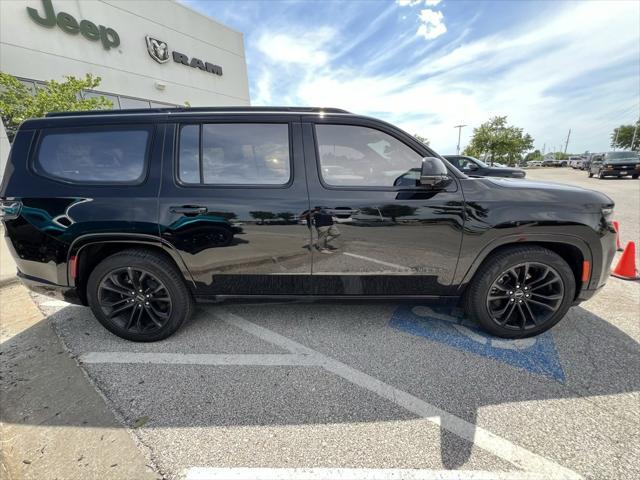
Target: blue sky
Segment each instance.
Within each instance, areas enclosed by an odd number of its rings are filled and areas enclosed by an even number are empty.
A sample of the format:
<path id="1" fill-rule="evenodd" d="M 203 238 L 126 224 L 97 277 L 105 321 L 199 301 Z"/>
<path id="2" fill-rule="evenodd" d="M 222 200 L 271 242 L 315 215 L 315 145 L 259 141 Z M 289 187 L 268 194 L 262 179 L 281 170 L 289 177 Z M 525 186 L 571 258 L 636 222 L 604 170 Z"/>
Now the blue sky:
<path id="1" fill-rule="evenodd" d="M 640 116 L 640 1 L 454 1 L 448 0 L 330 1 L 228 1 L 183 0 L 187 5 L 243 33 L 244 37 L 252 105 L 334 106 L 378 117 L 426 137 L 440 154 L 456 152 L 457 135 L 456 124 L 467 124 L 461 140 L 464 147 L 475 127 L 493 115 L 507 115 L 509 121 L 534 136 L 536 148 L 560 146 L 571 128 L 570 152 L 608 150 L 610 131 L 620 123 L 631 123 Z"/>

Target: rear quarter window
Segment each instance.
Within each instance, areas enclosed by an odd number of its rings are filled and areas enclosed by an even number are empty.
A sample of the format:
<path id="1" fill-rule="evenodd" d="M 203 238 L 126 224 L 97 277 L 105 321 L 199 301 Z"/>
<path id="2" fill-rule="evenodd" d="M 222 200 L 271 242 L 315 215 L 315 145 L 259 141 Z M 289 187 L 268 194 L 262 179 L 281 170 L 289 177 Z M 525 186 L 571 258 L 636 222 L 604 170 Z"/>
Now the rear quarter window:
<path id="1" fill-rule="evenodd" d="M 151 126 L 135 126 L 128 127 L 85 127 L 44 130 L 41 135 L 35 158 L 35 170 L 41 175 L 64 181 L 76 183 L 107 184 L 139 184 L 145 176 L 147 160 L 152 130 Z"/>

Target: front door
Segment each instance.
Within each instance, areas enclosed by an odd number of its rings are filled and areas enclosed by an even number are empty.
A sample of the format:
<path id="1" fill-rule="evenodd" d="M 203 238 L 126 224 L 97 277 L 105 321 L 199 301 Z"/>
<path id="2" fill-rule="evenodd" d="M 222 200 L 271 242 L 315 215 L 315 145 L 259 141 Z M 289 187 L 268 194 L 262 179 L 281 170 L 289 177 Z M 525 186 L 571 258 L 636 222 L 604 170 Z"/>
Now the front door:
<path id="1" fill-rule="evenodd" d="M 168 127 L 162 188 L 159 197 L 161 237 L 168 247 L 177 250 L 195 282 L 197 295 L 248 295 L 307 294 L 310 290 L 311 256 L 309 244 L 311 230 L 299 219 L 309 210 L 309 204 L 302 151 L 301 126 L 297 116 L 249 116 L 230 115 L 228 119 L 187 116 Z"/>
<path id="2" fill-rule="evenodd" d="M 303 124 L 307 173 L 313 221 L 313 291 L 317 294 L 375 295 L 379 296 L 404 295 L 419 296 L 455 294 L 451 285 L 461 245 L 463 222 L 463 199 L 460 187 L 455 179 L 445 190 L 435 191 L 418 183 L 422 158 L 433 154 L 426 147 L 399 130 L 381 122 L 360 120 L 355 124 L 353 120 L 328 116 Z"/>

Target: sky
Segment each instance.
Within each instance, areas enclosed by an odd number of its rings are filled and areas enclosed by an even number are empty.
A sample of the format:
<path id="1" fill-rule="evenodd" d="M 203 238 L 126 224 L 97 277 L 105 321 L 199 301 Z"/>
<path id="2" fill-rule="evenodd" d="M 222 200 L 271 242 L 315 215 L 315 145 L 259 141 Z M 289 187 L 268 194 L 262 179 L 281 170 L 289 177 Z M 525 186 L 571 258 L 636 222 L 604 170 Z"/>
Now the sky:
<path id="1" fill-rule="evenodd" d="M 468 143 L 474 128 L 495 115 L 507 115 L 509 123 L 522 128 L 535 139 L 535 148 L 559 149 L 571 128 L 568 152 L 601 151 L 609 149 L 611 130 L 621 124 L 630 124 L 640 117 L 640 2 L 632 0 L 612 1 L 455 1 L 448 0 L 329 1 L 242 1 L 182 0 L 185 4 L 244 34 L 245 47 L 252 105 L 277 105 L 335 107 L 380 118 L 429 139 L 431 146 L 440 154 L 455 153 L 458 137 L 456 126 L 463 123 L 461 149 Z"/>

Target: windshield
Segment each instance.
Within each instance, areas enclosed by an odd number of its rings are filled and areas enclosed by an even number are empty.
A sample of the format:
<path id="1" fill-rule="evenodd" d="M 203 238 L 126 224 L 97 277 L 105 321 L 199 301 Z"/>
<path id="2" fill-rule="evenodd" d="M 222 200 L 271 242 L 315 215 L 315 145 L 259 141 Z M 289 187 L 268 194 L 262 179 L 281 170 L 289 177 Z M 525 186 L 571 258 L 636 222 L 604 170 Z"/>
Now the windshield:
<path id="1" fill-rule="evenodd" d="M 476 158 L 472 157 L 466 157 L 467 160 L 477 164 L 478 166 L 483 167 L 488 167 L 488 165 L 482 161 Z"/>
<path id="2" fill-rule="evenodd" d="M 616 162 L 635 161 L 639 160 L 638 154 L 634 152 L 628 151 L 621 152 L 612 152 L 606 153 L 605 157 L 605 161 L 616 163 Z"/>

